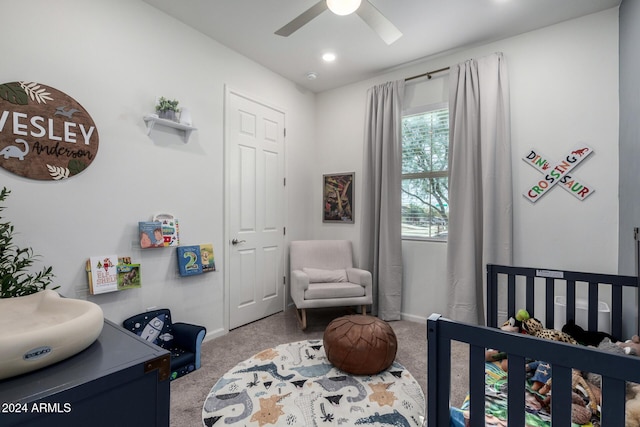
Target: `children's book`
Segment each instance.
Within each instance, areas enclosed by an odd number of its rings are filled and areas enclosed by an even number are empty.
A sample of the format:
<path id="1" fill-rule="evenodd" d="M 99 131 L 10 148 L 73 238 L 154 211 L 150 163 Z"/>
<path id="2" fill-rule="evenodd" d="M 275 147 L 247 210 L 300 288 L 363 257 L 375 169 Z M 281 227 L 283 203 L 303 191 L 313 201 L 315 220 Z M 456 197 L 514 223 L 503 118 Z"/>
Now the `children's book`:
<path id="1" fill-rule="evenodd" d="M 180 274 L 182 276 L 186 276 L 202 274 L 202 261 L 201 257 L 200 246 L 192 245 L 194 246 L 181 246 L 177 248 L 178 265 Z"/>
<path id="2" fill-rule="evenodd" d="M 118 289 L 118 276 L 117 269 L 118 255 L 108 255 L 106 256 L 102 256 L 90 257 L 87 263 L 87 268 L 90 292 L 90 293 L 95 295 L 119 290 Z"/>
<path id="3" fill-rule="evenodd" d="M 213 245 L 211 244 L 201 244 L 200 249 L 202 264 L 202 268 L 203 272 L 209 272 L 216 271 L 214 256 Z"/>
<path id="4" fill-rule="evenodd" d="M 119 264 L 117 267 L 117 286 L 118 290 L 137 288 L 141 288 L 141 283 L 140 264 Z"/>
<path id="5" fill-rule="evenodd" d="M 140 246 L 144 249 L 149 248 L 153 248 L 164 247 L 164 238 L 162 232 L 162 226 L 160 221 L 139 221 L 139 228 Z"/>
<path id="6" fill-rule="evenodd" d="M 165 213 L 156 214 L 153 218 L 153 221 L 159 221 L 161 224 L 161 229 L 165 247 L 175 246 L 179 246 L 179 228 L 178 219 L 171 214 Z"/>

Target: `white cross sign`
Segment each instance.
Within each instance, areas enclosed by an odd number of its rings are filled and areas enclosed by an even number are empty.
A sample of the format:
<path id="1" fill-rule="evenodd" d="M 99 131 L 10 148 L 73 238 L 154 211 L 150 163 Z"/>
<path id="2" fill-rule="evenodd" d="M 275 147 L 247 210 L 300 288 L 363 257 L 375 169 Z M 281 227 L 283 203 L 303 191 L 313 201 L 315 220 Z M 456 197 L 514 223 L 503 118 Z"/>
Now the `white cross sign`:
<path id="1" fill-rule="evenodd" d="M 584 144 L 575 147 L 571 151 L 564 159 L 552 166 L 547 157 L 538 151 L 532 150 L 525 156 L 522 159 L 544 175 L 542 179 L 523 193 L 523 196 L 534 203 L 548 191 L 558 184 L 572 195 L 580 200 L 583 200 L 595 191 L 594 188 L 568 173 L 585 159 L 593 152 L 592 148 Z"/>

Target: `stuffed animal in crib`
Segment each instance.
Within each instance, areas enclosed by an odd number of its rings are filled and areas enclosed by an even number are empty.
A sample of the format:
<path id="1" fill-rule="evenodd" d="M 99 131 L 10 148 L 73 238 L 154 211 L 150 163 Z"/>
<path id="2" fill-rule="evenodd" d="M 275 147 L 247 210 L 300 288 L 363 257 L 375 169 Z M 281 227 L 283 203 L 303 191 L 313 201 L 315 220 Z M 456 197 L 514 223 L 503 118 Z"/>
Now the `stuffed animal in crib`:
<path id="1" fill-rule="evenodd" d="M 541 322 L 537 319 L 532 317 L 522 322 L 522 329 L 529 334 L 537 337 L 551 340 L 569 343 L 574 344 L 578 344 L 576 340 L 569 335 L 561 331 L 550 329 L 545 328 Z"/>
<path id="2" fill-rule="evenodd" d="M 640 385 L 631 383 L 630 390 L 627 396 L 625 407 L 625 427 L 640 427 Z"/>
<path id="3" fill-rule="evenodd" d="M 615 344 L 624 349 L 625 354 L 630 355 L 640 356 L 640 338 L 638 335 L 634 335 L 631 339 L 624 342 L 618 342 Z"/>
<path id="4" fill-rule="evenodd" d="M 529 314 L 525 309 L 520 309 L 515 316 L 508 319 L 500 328 L 505 331 L 514 332 L 520 332 L 521 330 L 522 322 L 530 318 Z"/>
<path id="5" fill-rule="evenodd" d="M 612 342 L 617 342 L 618 340 L 608 333 L 597 331 L 586 331 L 572 320 L 570 320 L 563 326 L 562 331 L 568 334 L 581 344 L 588 346 L 592 346 L 597 347 L 606 337 Z"/>

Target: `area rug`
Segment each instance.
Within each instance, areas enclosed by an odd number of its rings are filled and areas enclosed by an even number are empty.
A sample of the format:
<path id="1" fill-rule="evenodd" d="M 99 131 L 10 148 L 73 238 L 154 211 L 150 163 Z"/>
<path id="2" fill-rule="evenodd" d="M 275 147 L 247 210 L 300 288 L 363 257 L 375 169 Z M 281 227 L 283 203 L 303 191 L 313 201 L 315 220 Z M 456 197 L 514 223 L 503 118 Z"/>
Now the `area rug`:
<path id="1" fill-rule="evenodd" d="M 334 367 L 326 358 L 322 340 L 307 340 L 282 345 L 262 351 L 251 358 L 240 363 L 220 378 L 211 390 L 203 405 L 202 416 L 204 426 L 233 426 L 260 427 L 273 425 L 280 426 L 345 426 L 365 425 L 422 426 L 425 410 L 425 398 L 419 383 L 401 364 L 395 362 L 386 370 L 376 375 L 364 376 L 353 376 Z"/>

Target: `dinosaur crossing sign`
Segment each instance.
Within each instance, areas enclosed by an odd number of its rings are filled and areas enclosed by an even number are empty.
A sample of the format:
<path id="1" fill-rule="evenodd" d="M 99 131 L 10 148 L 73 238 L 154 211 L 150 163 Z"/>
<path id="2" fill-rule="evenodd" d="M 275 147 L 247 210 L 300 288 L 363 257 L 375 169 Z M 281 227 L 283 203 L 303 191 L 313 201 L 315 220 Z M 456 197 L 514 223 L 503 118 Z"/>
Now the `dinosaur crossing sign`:
<path id="1" fill-rule="evenodd" d="M 61 91 L 39 83 L 20 81 L 0 84 L 0 167 L 23 177 L 41 180 L 62 180 L 78 174 L 88 167 L 94 160 L 98 150 L 99 140 L 96 126 L 88 112 L 75 100 Z"/>
<path id="2" fill-rule="evenodd" d="M 593 149 L 587 145 L 582 144 L 573 148 L 562 160 L 553 164 L 549 162 L 549 158 L 538 151 L 532 150 L 525 156 L 522 159 L 545 176 L 523 193 L 524 197 L 534 203 L 547 192 L 557 185 L 567 191 L 579 200 L 583 200 L 594 192 L 594 188 L 579 180 L 570 172 L 593 152 Z"/>

